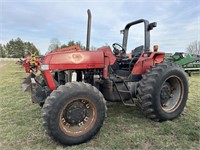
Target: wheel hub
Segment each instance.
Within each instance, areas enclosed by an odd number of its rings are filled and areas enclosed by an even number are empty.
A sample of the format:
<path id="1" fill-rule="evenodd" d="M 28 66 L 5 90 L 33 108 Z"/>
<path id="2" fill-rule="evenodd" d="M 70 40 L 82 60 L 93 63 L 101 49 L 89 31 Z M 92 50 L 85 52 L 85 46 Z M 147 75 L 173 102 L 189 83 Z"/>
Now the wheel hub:
<path id="1" fill-rule="evenodd" d="M 67 120 L 65 121 L 72 125 L 76 125 L 83 121 L 86 116 L 87 112 L 87 108 L 86 108 L 85 104 L 84 104 L 80 102 L 76 102 L 74 103 L 67 109 L 66 110 L 64 115 L 64 119 Z"/>
<path id="2" fill-rule="evenodd" d="M 168 112 L 172 112 L 176 110 L 179 106 L 181 102 L 183 93 L 183 85 L 179 78 L 175 76 L 170 76 L 164 83 L 161 88 L 160 97 L 161 106 L 164 111 Z"/>
<path id="3" fill-rule="evenodd" d="M 167 82 L 166 81 L 162 87 L 160 95 L 162 104 L 166 103 L 171 97 L 171 94 L 172 92 L 170 84 Z"/>
<path id="4" fill-rule="evenodd" d="M 59 123 L 61 130 L 62 130 L 67 134 L 72 136 L 76 136 L 81 135 L 85 133 L 93 126 L 96 119 L 96 109 L 91 101 L 87 99 L 74 99 L 70 102 L 64 105 L 60 115 L 60 123 Z"/>

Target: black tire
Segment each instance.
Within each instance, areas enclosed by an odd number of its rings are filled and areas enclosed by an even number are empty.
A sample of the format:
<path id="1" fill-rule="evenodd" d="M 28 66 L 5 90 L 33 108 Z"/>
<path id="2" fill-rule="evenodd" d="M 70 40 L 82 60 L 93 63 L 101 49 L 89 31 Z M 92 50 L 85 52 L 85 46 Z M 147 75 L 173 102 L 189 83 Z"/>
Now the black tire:
<path id="1" fill-rule="evenodd" d="M 42 110 L 43 124 L 45 129 L 50 137 L 64 145 L 73 145 L 82 143 L 87 141 L 91 139 L 100 129 L 103 124 L 106 114 L 107 107 L 106 106 L 106 102 L 102 94 L 93 86 L 89 84 L 81 82 L 71 82 L 73 83 L 68 83 L 64 85 L 59 86 L 57 90 L 54 90 L 46 100 Z"/>
<path id="2" fill-rule="evenodd" d="M 42 109 L 44 105 L 44 102 L 40 102 L 42 103 L 39 103 L 39 105 Z"/>
<path id="3" fill-rule="evenodd" d="M 186 71 L 186 72 L 190 78 L 192 75 L 191 71 Z"/>
<path id="4" fill-rule="evenodd" d="M 149 69 L 146 73 L 142 78 L 138 85 L 137 92 L 138 101 L 138 105 L 146 117 L 156 121 L 160 121 L 171 120 L 176 118 L 180 115 L 184 108 L 185 107 L 188 96 L 188 85 L 187 76 L 183 69 L 180 67 L 172 63 L 168 62 L 164 62 L 162 63 L 156 64 L 156 65 Z"/>

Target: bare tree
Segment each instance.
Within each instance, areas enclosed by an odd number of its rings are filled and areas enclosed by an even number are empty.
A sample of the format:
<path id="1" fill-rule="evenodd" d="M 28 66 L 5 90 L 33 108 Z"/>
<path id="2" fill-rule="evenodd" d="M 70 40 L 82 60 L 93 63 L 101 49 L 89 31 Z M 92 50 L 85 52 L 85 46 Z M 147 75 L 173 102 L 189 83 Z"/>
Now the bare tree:
<path id="1" fill-rule="evenodd" d="M 190 43 L 188 47 L 187 48 L 186 52 L 189 53 L 193 54 L 200 55 L 200 41 L 195 41 L 191 43 Z"/>
<path id="2" fill-rule="evenodd" d="M 57 38 L 53 38 L 52 40 L 51 38 L 50 44 L 48 50 L 48 52 L 51 52 L 55 50 L 60 48 L 61 44 L 59 40 Z"/>

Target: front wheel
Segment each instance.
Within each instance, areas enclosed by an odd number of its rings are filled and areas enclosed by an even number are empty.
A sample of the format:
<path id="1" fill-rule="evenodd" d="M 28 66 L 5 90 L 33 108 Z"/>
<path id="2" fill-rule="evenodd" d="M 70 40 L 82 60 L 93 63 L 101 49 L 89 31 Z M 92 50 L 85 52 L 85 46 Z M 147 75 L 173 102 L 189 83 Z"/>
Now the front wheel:
<path id="1" fill-rule="evenodd" d="M 73 145 L 82 143 L 87 141 L 93 137 L 100 129 L 103 124 L 104 119 L 106 114 L 106 107 L 105 100 L 100 92 L 96 88 L 89 84 L 80 82 L 72 82 L 74 83 L 69 83 L 59 86 L 57 90 L 53 91 L 49 97 L 47 98 L 43 107 L 42 112 L 44 126 L 50 136 L 55 140 L 65 145 Z"/>
<path id="2" fill-rule="evenodd" d="M 164 63 L 157 64 L 148 70 L 147 72 L 139 83 L 137 90 L 138 103 L 141 109 L 145 115 L 147 117 L 154 120 L 159 121 L 171 120 L 178 117 L 181 113 L 185 107 L 188 96 L 188 83 L 186 75 L 183 69 L 176 65 L 172 63 L 162 62 Z"/>

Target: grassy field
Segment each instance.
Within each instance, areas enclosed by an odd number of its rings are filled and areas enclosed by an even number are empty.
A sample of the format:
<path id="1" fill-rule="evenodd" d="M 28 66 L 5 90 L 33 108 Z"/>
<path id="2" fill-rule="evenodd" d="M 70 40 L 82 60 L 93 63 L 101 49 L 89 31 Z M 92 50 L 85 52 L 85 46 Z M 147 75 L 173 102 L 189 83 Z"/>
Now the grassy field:
<path id="1" fill-rule="evenodd" d="M 189 78 L 190 90 L 189 97 L 185 111 L 179 118 L 172 121 L 168 121 L 161 123 L 154 122 L 145 118 L 139 110 L 135 107 L 126 107 L 119 103 L 108 103 L 108 115 L 100 131 L 93 139 L 86 143 L 80 145 L 68 147 L 64 147 L 53 141 L 46 135 L 42 126 L 41 109 L 38 105 L 31 104 L 30 95 L 21 91 L 21 85 L 23 78 L 27 76 L 22 68 L 13 61 L 0 61 L 0 150 L 27 150 L 32 149 L 39 150 L 37 149 L 46 150 L 61 150 L 65 149 L 70 150 L 81 150 L 86 149 L 90 150 L 97 149 L 168 149 L 199 149 L 200 145 L 200 75 L 194 75 Z"/>

